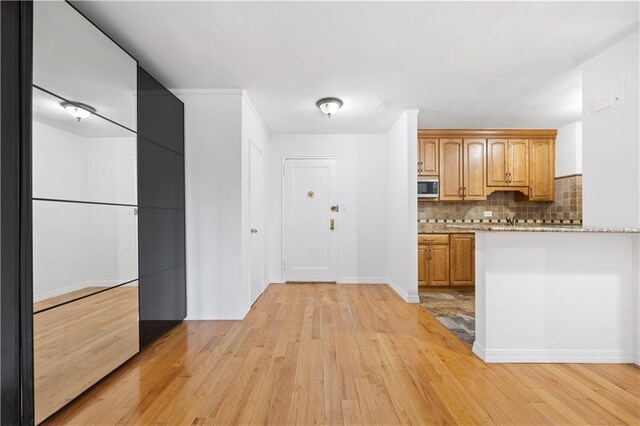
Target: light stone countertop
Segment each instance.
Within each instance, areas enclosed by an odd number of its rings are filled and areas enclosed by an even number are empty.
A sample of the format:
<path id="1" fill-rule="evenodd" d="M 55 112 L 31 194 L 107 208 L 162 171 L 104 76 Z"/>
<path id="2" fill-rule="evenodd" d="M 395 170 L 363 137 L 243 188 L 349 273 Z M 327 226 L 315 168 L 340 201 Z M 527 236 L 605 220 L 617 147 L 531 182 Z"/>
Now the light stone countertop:
<path id="1" fill-rule="evenodd" d="M 446 228 L 451 230 L 450 232 L 455 230 L 459 232 L 465 231 L 469 232 L 474 231 L 503 232 L 555 232 L 578 233 L 640 233 L 640 228 L 604 227 L 588 227 L 572 225 L 526 224 L 518 224 L 514 226 L 502 224 L 461 224 L 447 224 Z"/>

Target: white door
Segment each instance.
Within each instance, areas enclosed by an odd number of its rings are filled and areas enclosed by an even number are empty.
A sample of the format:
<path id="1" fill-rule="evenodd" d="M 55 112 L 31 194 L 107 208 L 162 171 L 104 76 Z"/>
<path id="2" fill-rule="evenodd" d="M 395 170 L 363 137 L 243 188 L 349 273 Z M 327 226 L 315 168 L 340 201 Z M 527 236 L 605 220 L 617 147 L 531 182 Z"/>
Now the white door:
<path id="1" fill-rule="evenodd" d="M 255 146 L 251 145 L 250 152 L 250 227 L 251 225 L 250 266 L 251 270 L 250 277 L 250 291 L 251 303 L 253 304 L 263 291 L 264 277 L 264 269 L 263 240 L 264 236 L 263 221 L 263 202 L 264 190 L 263 159 L 262 154 Z"/>
<path id="2" fill-rule="evenodd" d="M 336 282 L 338 273 L 338 213 L 332 211 L 332 206 L 338 205 L 337 166 L 335 159 L 286 159 L 283 172 L 283 278 L 289 282 Z"/>

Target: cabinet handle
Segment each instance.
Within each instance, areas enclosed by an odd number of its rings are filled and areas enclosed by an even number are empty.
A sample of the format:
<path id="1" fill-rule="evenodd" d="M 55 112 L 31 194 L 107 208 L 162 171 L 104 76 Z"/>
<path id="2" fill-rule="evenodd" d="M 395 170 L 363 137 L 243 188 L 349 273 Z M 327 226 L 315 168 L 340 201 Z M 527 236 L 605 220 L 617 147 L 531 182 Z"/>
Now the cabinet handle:
<path id="1" fill-rule="evenodd" d="M 463 187 L 460 187 L 459 190 L 459 197 L 463 197 Z"/>
<path id="2" fill-rule="evenodd" d="M 430 247 L 428 251 L 428 255 L 427 259 L 430 260 L 432 259 L 432 254 L 431 249 Z"/>
<path id="3" fill-rule="evenodd" d="M 533 198 L 534 194 L 534 190 L 532 186 L 530 188 L 530 198 Z"/>
<path id="4" fill-rule="evenodd" d="M 467 189 L 465 186 L 463 192 L 463 197 L 466 197 L 467 195 Z"/>

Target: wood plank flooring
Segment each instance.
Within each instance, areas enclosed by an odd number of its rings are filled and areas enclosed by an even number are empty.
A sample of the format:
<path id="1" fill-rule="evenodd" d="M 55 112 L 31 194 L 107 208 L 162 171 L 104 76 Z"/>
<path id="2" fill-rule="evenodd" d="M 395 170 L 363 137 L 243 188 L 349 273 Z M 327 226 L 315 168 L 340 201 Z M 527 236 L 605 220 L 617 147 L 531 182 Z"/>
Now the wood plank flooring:
<path id="1" fill-rule="evenodd" d="M 270 424 L 276 425 L 341 424 L 385 425 L 398 424 L 503 424 L 507 425 L 570 424 L 640 424 L 640 369 L 632 365 L 569 365 L 533 364 L 487 365 L 473 355 L 470 349 L 419 306 L 405 304 L 388 286 L 376 285 L 270 285 L 244 321 L 203 321 L 182 323 L 48 421 L 50 425 L 117 424 Z"/>

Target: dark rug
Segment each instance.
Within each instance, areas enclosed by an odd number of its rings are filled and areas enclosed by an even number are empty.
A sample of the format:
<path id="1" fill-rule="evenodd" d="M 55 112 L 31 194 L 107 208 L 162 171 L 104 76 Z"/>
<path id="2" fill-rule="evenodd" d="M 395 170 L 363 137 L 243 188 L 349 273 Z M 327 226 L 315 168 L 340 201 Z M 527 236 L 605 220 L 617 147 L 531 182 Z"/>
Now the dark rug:
<path id="1" fill-rule="evenodd" d="M 428 311 L 439 321 L 459 338 L 466 343 L 472 345 L 475 339 L 475 298 L 474 293 L 442 292 L 431 292 L 422 292 L 419 294 L 421 306 Z"/>

